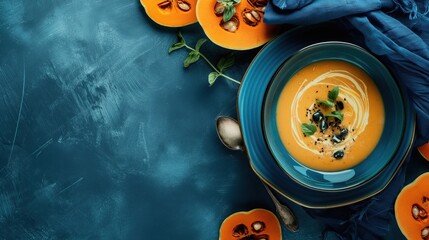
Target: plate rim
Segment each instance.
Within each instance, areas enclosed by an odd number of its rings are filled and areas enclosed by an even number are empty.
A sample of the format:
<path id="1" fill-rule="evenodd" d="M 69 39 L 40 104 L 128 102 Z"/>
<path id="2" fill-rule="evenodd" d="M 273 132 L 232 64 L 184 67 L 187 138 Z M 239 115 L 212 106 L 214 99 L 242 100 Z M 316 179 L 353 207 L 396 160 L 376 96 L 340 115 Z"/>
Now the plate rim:
<path id="1" fill-rule="evenodd" d="M 288 195 L 288 194 L 282 192 L 276 185 L 272 183 L 262 174 L 256 168 L 247 148 L 248 144 L 247 145 L 248 139 L 247 141 L 243 134 L 243 139 L 246 147 L 244 151 L 247 156 L 249 162 L 252 170 L 263 182 L 275 190 L 276 193 L 293 202 L 304 207 L 315 209 L 324 209 L 349 205 L 364 200 L 373 196 L 384 190 L 394 178 L 404 162 L 406 158 L 408 158 L 409 154 L 414 142 L 415 135 L 416 121 L 415 114 L 412 109 L 409 109 L 411 119 L 407 120 L 408 124 L 412 131 L 409 134 L 409 144 L 407 148 L 403 148 L 404 154 L 401 160 L 397 160 L 397 166 L 391 168 L 393 171 L 389 177 L 389 179 L 374 190 L 367 190 L 371 192 L 359 198 L 356 197 L 350 200 L 344 200 L 340 203 L 329 204 L 305 203 Z M 308 26 L 297 26 L 277 36 L 262 47 L 252 60 L 245 72 L 242 78 L 242 83 L 238 88 L 236 100 L 236 107 L 238 120 L 240 124 L 240 128 L 242 132 L 244 127 L 241 121 L 242 117 L 240 113 L 240 98 L 243 87 L 243 83 L 248 75 L 250 70 L 259 56 L 271 46 L 273 42 L 283 40 L 281 39 L 297 32 L 302 35 L 299 31 L 304 31 L 322 25 L 322 26 L 328 24 L 328 28 L 330 23 L 323 23 L 318 25 Z M 405 105 L 410 106 L 409 100 L 404 99 Z M 400 91 L 405 91 L 404 87 L 399 84 Z M 333 194 L 338 192 L 329 192 Z M 374 179 L 369 180 L 373 181 Z"/>

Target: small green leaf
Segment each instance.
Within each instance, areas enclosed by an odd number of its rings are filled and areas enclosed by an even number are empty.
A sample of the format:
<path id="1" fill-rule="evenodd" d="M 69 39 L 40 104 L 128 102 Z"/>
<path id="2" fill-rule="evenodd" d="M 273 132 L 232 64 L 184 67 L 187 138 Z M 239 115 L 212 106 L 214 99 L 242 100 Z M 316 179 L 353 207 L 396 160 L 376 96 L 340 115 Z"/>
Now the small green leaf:
<path id="1" fill-rule="evenodd" d="M 337 85 L 335 88 L 330 91 L 329 90 L 328 96 L 329 100 L 334 101 L 335 101 L 339 94 L 339 88 Z"/>
<path id="2" fill-rule="evenodd" d="M 217 0 L 217 2 L 222 3 L 225 5 L 235 5 L 241 2 L 241 0 Z"/>
<path id="3" fill-rule="evenodd" d="M 341 121 L 343 121 L 343 113 L 342 113 L 338 111 L 333 111 L 333 112 L 326 114 L 325 113 L 325 117 L 334 117 L 340 120 Z"/>
<path id="4" fill-rule="evenodd" d="M 308 136 L 312 135 L 316 132 L 317 128 L 315 125 L 307 123 L 303 123 L 301 126 L 301 128 L 303 132 L 306 136 Z"/>
<path id="5" fill-rule="evenodd" d="M 190 66 L 192 64 L 198 61 L 200 57 L 200 56 L 199 52 L 195 51 L 191 51 L 188 55 L 186 59 L 184 61 L 184 67 L 186 68 Z"/>
<path id="6" fill-rule="evenodd" d="M 178 34 L 178 38 L 179 42 L 184 43 L 182 44 L 186 44 L 186 42 L 181 32 L 179 30 Z"/>
<path id="7" fill-rule="evenodd" d="M 182 44 L 184 43 L 178 42 L 174 44 L 169 48 L 168 53 L 170 53 L 174 51 L 184 47 L 186 45 Z"/>
<path id="8" fill-rule="evenodd" d="M 200 51 L 199 50 L 203 44 L 208 40 L 203 38 L 201 39 L 199 39 L 195 47 L 196 51 Z"/>
<path id="9" fill-rule="evenodd" d="M 331 101 L 329 100 L 316 100 L 316 103 L 321 103 L 330 108 L 334 107 L 335 104 Z"/>
<path id="10" fill-rule="evenodd" d="M 223 14 L 223 20 L 224 22 L 228 22 L 234 15 L 236 11 L 234 6 L 228 5 L 227 5 Z"/>
<path id="11" fill-rule="evenodd" d="M 220 76 L 219 73 L 215 72 L 211 72 L 208 76 L 208 81 L 210 86 L 212 86 L 218 77 Z"/>
<path id="12" fill-rule="evenodd" d="M 184 38 L 180 31 L 179 31 L 177 36 L 178 38 L 178 42 L 175 43 L 169 48 L 168 53 L 170 53 L 174 51 L 184 47 L 186 43 Z"/>
<path id="13" fill-rule="evenodd" d="M 235 58 L 232 52 L 230 53 L 224 57 L 223 57 L 219 60 L 217 64 L 217 68 L 218 68 L 220 72 L 222 72 L 227 69 L 234 65 L 235 59 Z"/>

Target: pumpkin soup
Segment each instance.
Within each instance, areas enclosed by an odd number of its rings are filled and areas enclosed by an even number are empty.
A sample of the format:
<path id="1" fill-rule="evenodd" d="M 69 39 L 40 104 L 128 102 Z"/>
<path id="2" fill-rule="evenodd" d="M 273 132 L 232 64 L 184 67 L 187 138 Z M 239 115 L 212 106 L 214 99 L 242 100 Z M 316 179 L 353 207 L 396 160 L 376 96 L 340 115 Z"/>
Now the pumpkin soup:
<path id="1" fill-rule="evenodd" d="M 323 171 L 338 171 L 350 168 L 360 163 L 374 150 L 382 134 L 385 119 L 383 101 L 376 85 L 366 73 L 358 67 L 348 62 L 336 60 L 318 61 L 306 66 L 293 75 L 281 92 L 276 111 L 276 118 L 279 134 L 283 144 L 293 158 L 302 164 L 310 168 Z"/>

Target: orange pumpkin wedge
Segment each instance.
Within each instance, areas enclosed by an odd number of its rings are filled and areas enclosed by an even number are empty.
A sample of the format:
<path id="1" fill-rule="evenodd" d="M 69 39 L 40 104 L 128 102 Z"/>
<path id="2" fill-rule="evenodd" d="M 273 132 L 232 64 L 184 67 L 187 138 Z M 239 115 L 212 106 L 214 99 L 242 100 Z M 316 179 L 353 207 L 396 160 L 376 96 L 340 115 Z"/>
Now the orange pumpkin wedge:
<path id="1" fill-rule="evenodd" d="M 413 182 L 403 188 L 396 199 L 395 206 L 395 216 L 400 229 L 407 239 L 418 240 L 429 240 L 429 172 L 421 175 Z"/>
<path id="2" fill-rule="evenodd" d="M 419 147 L 418 146 L 418 150 L 423 157 L 424 158 L 429 161 L 429 142 L 425 144 Z"/>
<path id="3" fill-rule="evenodd" d="M 195 11 L 196 7 L 197 0 L 140 0 L 140 2 L 144 8 L 148 16 L 155 22 L 160 25 L 168 27 L 180 27 L 192 24 L 196 22 L 197 20 Z"/>
<path id="4" fill-rule="evenodd" d="M 221 226 L 219 240 L 237 240 L 241 239 L 258 240 L 282 240 L 281 229 L 280 224 L 276 216 L 270 211 L 263 209 L 258 208 L 252 210 L 248 212 L 238 212 L 231 215 L 224 220 Z"/>
<path id="5" fill-rule="evenodd" d="M 235 13 L 231 19 L 225 22 L 223 18 L 225 13 L 225 6 L 216 0 L 200 0 L 197 2 L 196 13 L 198 21 L 208 38 L 215 44 L 224 48 L 236 50 L 246 50 L 258 47 L 264 44 L 274 37 L 279 32 L 279 26 L 273 25 L 268 25 L 263 22 L 263 18 L 266 4 L 268 3 L 268 0 L 242 0 L 234 6 L 235 8 Z"/>

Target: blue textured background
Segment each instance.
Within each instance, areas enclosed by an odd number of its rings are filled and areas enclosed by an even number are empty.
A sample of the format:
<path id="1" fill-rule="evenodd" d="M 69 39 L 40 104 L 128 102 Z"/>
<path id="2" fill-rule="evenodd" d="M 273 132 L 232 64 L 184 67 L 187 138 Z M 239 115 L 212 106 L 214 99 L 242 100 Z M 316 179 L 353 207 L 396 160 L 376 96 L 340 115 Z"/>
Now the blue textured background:
<path id="1" fill-rule="evenodd" d="M 252 171 L 244 154 L 226 150 L 218 140 L 214 126 L 216 115 L 236 116 L 236 94 L 238 86 L 220 78 L 212 88 L 208 87 L 207 78 L 210 68 L 202 61 L 185 70 L 181 64 L 187 53 L 184 49 L 169 55 L 166 50 L 176 41 L 176 30 L 158 26 L 149 19 L 137 0 L 67 0 L 0 0 L 0 239 L 217 239 L 221 221 L 233 212 L 262 208 L 275 210 L 260 181 Z M 290 203 L 300 218 L 301 231 L 293 235 L 283 230 L 285 239 L 321 239 L 321 227 L 306 215 L 300 207 Z M 237 64 L 227 73 L 239 80 L 258 50 L 237 53 Z M 193 44 L 204 35 L 198 24 L 181 29 L 189 43 Z M 202 50 L 215 61 L 228 51 L 207 43 Z M 391 233 L 399 236 L 396 227 Z"/>

